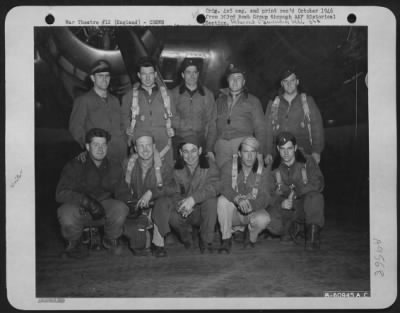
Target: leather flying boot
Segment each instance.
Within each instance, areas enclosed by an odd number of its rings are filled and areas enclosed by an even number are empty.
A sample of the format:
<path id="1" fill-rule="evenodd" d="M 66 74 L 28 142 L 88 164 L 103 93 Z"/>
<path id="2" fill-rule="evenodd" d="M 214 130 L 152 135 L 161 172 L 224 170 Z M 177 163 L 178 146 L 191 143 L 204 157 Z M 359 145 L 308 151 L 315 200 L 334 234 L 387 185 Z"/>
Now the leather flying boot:
<path id="1" fill-rule="evenodd" d="M 218 253 L 220 253 L 224 252 L 228 254 L 230 253 L 232 245 L 232 237 L 231 237 L 227 239 L 222 239 L 222 243 L 219 249 L 218 248 Z"/>
<path id="2" fill-rule="evenodd" d="M 315 224 L 309 224 L 311 225 L 306 225 L 306 231 L 305 246 L 305 250 L 309 251 L 313 251 L 321 249 L 320 248 L 320 226 Z"/>
<path id="3" fill-rule="evenodd" d="M 81 241 L 79 240 L 69 240 L 66 248 L 62 255 L 62 257 L 67 257 L 77 259 L 82 259 L 88 256 L 89 252 L 87 246 L 82 245 Z"/>

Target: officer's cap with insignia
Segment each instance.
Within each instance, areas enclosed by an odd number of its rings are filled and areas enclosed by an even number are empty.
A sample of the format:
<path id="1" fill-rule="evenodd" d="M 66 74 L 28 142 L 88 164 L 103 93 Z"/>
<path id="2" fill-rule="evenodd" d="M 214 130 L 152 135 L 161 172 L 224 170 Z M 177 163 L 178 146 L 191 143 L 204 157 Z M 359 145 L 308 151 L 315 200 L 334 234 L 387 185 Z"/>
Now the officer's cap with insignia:
<path id="1" fill-rule="evenodd" d="M 228 79 L 231 74 L 240 73 L 245 77 L 246 73 L 246 72 L 243 66 L 236 64 L 230 64 L 228 67 L 226 75 L 226 76 Z"/>
<path id="2" fill-rule="evenodd" d="M 201 69 L 201 63 L 200 59 L 192 58 L 185 58 L 182 62 L 181 68 L 181 72 L 183 72 L 185 71 L 187 67 L 191 66 L 195 66 L 200 73 Z"/>
<path id="3" fill-rule="evenodd" d="M 283 69 L 281 73 L 280 74 L 280 81 L 284 80 L 285 79 L 290 76 L 290 75 L 295 74 L 298 79 L 296 69 L 294 67 L 290 67 L 288 68 Z"/>
<path id="4" fill-rule="evenodd" d="M 109 63 L 107 61 L 103 60 L 97 60 L 92 66 L 90 72 L 91 75 L 93 75 L 97 73 L 104 72 L 109 72 L 111 71 L 111 67 Z"/>
<path id="5" fill-rule="evenodd" d="M 282 132 L 278 134 L 276 138 L 276 145 L 280 147 L 281 146 L 285 145 L 285 144 L 290 141 L 294 144 L 292 145 L 296 145 L 296 139 L 294 135 L 292 133 L 288 132 Z"/>

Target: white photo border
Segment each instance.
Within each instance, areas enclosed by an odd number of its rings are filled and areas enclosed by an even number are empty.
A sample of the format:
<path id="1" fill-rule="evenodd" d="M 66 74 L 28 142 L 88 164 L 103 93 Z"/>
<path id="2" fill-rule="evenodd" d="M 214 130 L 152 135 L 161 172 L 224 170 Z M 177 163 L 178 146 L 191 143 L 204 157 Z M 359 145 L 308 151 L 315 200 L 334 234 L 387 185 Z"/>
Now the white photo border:
<path id="1" fill-rule="evenodd" d="M 55 18 L 54 26 L 68 26 L 65 20 L 115 20 L 131 20 L 140 17 L 141 22 L 160 19 L 164 21 L 164 25 L 199 25 L 195 18 L 200 14 L 207 15 L 207 9 L 216 8 L 212 6 L 179 7 L 165 6 L 139 7 L 81 6 L 23 6 L 13 8 L 6 17 L 5 30 L 6 124 L 6 268 L 7 297 L 10 303 L 18 309 L 62 310 L 71 309 L 219 309 L 288 309 L 297 308 L 318 309 L 367 308 L 371 309 L 389 307 L 397 297 L 397 231 L 396 172 L 397 166 L 396 133 L 396 23 L 394 14 L 386 8 L 369 6 L 345 7 L 334 6 L 335 20 L 323 20 L 317 26 L 348 25 L 347 17 L 350 12 L 358 16 L 354 26 L 368 26 L 368 82 L 370 165 L 370 263 L 371 296 L 364 298 L 315 298 L 311 301 L 307 298 L 251 298 L 212 298 L 211 302 L 200 298 L 98 298 L 94 299 L 78 298 L 67 298 L 63 303 L 38 301 L 35 294 L 35 236 L 25 236 L 21 241 L 21 232 L 35 235 L 35 224 L 34 103 L 34 39 L 33 32 L 35 26 L 46 26 L 45 17 L 51 13 Z M 385 259 L 385 276 L 377 275 L 376 257 L 383 255 Z M 23 67 L 24 75 L 22 83 L 20 71 Z M 293 6 L 294 9 L 311 7 Z"/>

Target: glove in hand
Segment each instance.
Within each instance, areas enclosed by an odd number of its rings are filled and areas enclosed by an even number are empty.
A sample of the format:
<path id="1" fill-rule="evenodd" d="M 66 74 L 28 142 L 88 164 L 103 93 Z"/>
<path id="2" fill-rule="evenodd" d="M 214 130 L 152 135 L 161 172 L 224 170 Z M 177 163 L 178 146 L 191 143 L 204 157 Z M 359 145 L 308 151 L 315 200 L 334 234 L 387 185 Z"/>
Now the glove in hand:
<path id="1" fill-rule="evenodd" d="M 80 205 L 83 208 L 85 212 L 87 212 L 91 215 L 94 220 L 96 220 L 100 219 L 105 216 L 105 212 L 104 208 L 99 201 L 92 197 L 87 195 L 85 195 L 82 199 Z"/>

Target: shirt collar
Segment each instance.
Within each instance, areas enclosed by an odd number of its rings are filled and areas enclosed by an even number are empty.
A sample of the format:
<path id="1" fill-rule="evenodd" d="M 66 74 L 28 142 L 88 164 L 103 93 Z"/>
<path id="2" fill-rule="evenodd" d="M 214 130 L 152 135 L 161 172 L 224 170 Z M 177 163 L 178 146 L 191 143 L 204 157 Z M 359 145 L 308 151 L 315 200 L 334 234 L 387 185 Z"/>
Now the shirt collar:
<path id="1" fill-rule="evenodd" d="M 157 92 L 159 89 L 158 85 L 156 83 L 152 88 L 152 92 Z M 148 93 L 146 89 L 141 86 L 143 85 L 140 85 L 139 89 L 140 89 L 145 92 Z"/>
<path id="2" fill-rule="evenodd" d="M 183 94 L 186 90 L 192 97 L 197 91 L 201 96 L 204 96 L 205 94 L 203 86 L 200 84 L 198 84 L 196 89 L 192 91 L 193 90 L 188 89 L 186 85 L 184 83 L 180 85 L 179 90 L 179 94 Z"/>
<path id="3" fill-rule="evenodd" d="M 96 165 L 90 156 L 88 158 L 90 163 L 89 164 L 97 169 L 107 169 L 109 166 L 109 161 L 107 157 L 105 157 L 99 167 L 96 166 Z"/>

